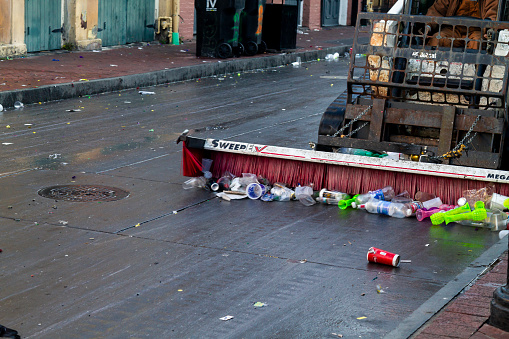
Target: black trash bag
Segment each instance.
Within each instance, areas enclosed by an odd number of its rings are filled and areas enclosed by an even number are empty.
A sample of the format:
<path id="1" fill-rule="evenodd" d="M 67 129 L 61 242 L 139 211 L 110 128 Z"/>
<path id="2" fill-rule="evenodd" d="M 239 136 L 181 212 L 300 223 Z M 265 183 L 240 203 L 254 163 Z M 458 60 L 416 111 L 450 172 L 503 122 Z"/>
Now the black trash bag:
<path id="1" fill-rule="evenodd" d="M 0 326 L 0 337 L 5 338 L 21 339 L 21 337 L 19 336 L 17 331 L 6 327 L 1 325 Z"/>

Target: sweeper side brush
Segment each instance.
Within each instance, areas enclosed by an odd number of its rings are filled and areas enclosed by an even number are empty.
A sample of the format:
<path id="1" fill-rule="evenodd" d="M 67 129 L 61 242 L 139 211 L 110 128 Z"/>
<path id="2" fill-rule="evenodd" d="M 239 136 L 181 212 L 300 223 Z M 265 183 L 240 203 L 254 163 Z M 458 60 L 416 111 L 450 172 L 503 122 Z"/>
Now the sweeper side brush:
<path id="1" fill-rule="evenodd" d="M 444 203 L 454 204 L 464 190 L 481 188 L 491 183 L 495 186 L 495 191 L 503 195 L 509 195 L 509 172 L 490 169 L 457 166 L 369 157 L 337 153 L 298 149 L 214 139 L 202 139 L 188 136 L 180 139 L 184 141 L 183 164 L 195 163 L 194 172 L 182 172 L 186 176 L 201 176 L 199 165 L 203 158 L 213 159 L 211 170 L 214 177 L 221 177 L 226 170 L 239 177 L 244 173 L 252 173 L 266 178 L 272 183 L 277 182 L 284 183 L 292 187 L 313 183 L 314 187 L 326 188 L 347 193 L 367 192 L 389 185 L 397 192 L 407 190 L 412 197 L 417 191 L 430 192 L 440 196 Z"/>

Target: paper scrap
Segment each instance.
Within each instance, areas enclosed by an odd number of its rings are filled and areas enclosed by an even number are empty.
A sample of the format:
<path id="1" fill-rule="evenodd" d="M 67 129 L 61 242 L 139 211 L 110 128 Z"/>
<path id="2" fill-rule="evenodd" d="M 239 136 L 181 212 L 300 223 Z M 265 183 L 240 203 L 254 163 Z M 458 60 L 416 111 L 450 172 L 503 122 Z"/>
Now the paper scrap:
<path id="1" fill-rule="evenodd" d="M 219 319 L 223 321 L 227 321 L 233 319 L 234 317 L 235 316 L 228 315 L 220 318 Z"/>
<path id="2" fill-rule="evenodd" d="M 368 317 L 362 316 L 357 318 L 359 320 L 367 319 L 366 318 Z"/>
<path id="3" fill-rule="evenodd" d="M 257 302 L 252 306 L 257 307 L 264 307 L 268 305 L 266 304 L 261 302 Z"/>

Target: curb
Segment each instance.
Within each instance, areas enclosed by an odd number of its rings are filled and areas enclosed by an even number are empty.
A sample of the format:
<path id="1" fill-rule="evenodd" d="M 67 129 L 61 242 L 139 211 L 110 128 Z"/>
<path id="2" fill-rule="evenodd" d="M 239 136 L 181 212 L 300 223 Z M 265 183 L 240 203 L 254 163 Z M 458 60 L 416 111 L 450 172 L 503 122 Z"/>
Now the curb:
<path id="1" fill-rule="evenodd" d="M 54 101 L 122 90 L 140 87 L 149 87 L 174 82 L 183 81 L 223 74 L 275 67 L 292 63 L 300 56 L 302 63 L 323 58 L 328 54 L 338 53 L 342 55 L 349 50 L 351 46 L 339 46 L 318 50 L 284 53 L 264 57 L 240 59 L 228 61 L 220 61 L 212 63 L 155 71 L 147 73 L 121 76 L 117 77 L 70 83 L 47 85 L 35 88 L 0 92 L 0 103 L 6 108 L 13 107 L 15 102 L 19 101 L 25 104 Z"/>

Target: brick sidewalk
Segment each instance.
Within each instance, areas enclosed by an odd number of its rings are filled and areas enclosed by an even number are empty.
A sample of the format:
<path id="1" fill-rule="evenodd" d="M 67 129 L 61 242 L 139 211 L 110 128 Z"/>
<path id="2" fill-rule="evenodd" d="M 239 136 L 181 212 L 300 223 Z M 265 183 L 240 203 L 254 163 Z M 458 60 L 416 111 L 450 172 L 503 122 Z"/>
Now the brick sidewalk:
<path id="1" fill-rule="evenodd" d="M 498 263 L 489 271 L 482 276 L 467 290 L 462 293 L 453 300 L 422 327 L 417 332 L 412 338 L 417 339 L 473 338 L 480 339 L 496 338 L 497 339 L 509 339 L 509 333 L 494 327 L 487 324 L 490 313 L 490 305 L 495 289 L 506 284 L 508 260 L 507 252 L 505 252 Z"/>
<path id="2" fill-rule="evenodd" d="M 222 59 L 217 59 L 205 57 L 196 57 L 196 40 L 185 42 L 181 45 L 165 45 L 157 43 L 140 43 L 110 48 L 105 48 L 101 51 L 67 51 L 63 50 L 30 54 L 26 57 L 18 57 L 11 59 L 0 59 L 0 92 L 5 91 L 20 90 L 48 85 L 78 82 L 82 81 L 109 78 L 120 76 L 146 73 L 168 69 L 178 68 L 236 59 L 238 58 Z M 342 26 L 313 31 L 304 29 L 297 34 L 297 47 L 296 52 L 318 50 L 324 48 L 352 44 L 355 28 L 350 26 Z M 238 59 L 258 58 L 273 55 L 278 53 L 267 53 L 253 56 L 243 56 Z"/>

